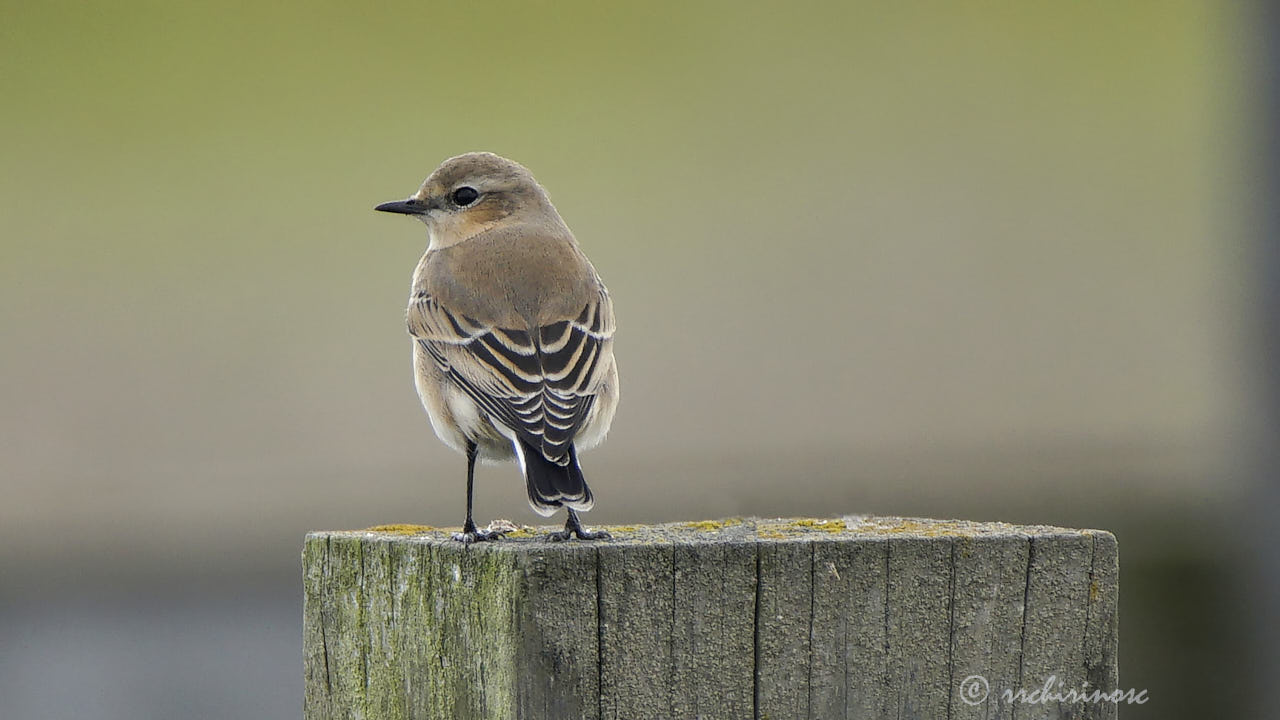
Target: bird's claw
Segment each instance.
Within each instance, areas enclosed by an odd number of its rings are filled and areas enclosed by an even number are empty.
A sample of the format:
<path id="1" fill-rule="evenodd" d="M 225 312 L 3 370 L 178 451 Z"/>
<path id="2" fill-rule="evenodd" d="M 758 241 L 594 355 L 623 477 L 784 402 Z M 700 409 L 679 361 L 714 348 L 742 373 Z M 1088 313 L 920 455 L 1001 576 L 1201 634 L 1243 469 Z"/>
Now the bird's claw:
<path id="1" fill-rule="evenodd" d="M 569 540 L 575 536 L 582 540 L 608 540 L 612 538 L 611 534 L 603 530 L 597 530 L 593 531 L 582 528 L 573 529 L 567 528 L 563 530 L 550 533 L 546 536 L 546 540 L 553 542 L 563 542 Z"/>
<path id="2" fill-rule="evenodd" d="M 491 530 L 481 530 L 473 529 L 468 531 L 458 532 L 452 534 L 452 539 L 467 545 L 477 542 L 494 541 L 502 538 L 507 531 Z"/>

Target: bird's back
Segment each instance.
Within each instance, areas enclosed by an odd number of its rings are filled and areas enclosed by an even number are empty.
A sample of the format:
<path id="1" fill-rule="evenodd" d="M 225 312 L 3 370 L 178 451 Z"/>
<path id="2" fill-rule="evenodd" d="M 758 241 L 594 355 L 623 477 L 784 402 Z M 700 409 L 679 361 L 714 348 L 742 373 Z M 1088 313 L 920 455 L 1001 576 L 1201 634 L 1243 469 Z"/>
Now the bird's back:
<path id="1" fill-rule="evenodd" d="M 408 313 L 409 331 L 436 360 L 447 378 L 476 402 L 481 409 L 551 461 L 562 465 L 570 461 L 572 442 L 592 417 L 609 420 L 592 411 L 601 392 L 613 393 L 602 406 L 611 413 L 617 395 L 612 353 L 614 323 L 611 300 L 594 270 L 568 234 L 531 236 L 528 227 L 514 226 L 472 238 L 451 247 L 429 251 L 419 267 Z"/>
<path id="2" fill-rule="evenodd" d="M 601 284 L 593 268 L 567 232 L 555 233 L 542 228 L 515 226 L 488 231 L 457 245 L 428 252 L 415 278 L 414 290 L 426 292 L 452 311 L 501 328 L 531 330 L 562 320 L 575 318 L 600 290 Z"/>

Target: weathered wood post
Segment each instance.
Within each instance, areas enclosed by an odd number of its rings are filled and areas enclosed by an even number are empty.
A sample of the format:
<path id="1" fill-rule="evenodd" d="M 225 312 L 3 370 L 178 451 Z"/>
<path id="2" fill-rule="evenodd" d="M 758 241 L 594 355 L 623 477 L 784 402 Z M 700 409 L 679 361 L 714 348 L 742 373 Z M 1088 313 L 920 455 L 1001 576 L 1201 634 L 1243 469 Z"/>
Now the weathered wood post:
<path id="1" fill-rule="evenodd" d="M 531 535 L 465 547 L 448 539 L 448 532 L 403 527 L 308 534 L 304 550 L 305 720 L 364 718 L 369 720 L 502 718 L 555 719 L 813 718 L 1039 718 L 1116 717 L 1116 704 L 1082 700 L 1008 700 L 1004 690 L 1032 692 L 1053 681 L 1056 691 L 1116 688 L 1117 547 L 1109 532 L 989 523 L 853 517 L 834 520 L 743 520 L 613 528 L 614 541 L 549 544 Z"/>

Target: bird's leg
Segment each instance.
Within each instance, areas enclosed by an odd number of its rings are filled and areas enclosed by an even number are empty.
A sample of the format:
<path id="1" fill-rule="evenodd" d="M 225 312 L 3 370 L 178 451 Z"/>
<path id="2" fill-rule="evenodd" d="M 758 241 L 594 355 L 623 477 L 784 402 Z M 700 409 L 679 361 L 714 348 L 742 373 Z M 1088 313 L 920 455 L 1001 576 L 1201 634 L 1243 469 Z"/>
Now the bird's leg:
<path id="1" fill-rule="evenodd" d="M 477 530 L 472 517 L 474 469 L 478 453 L 478 445 L 468 439 L 466 449 L 467 463 L 466 518 L 461 532 L 452 534 L 452 539 L 468 545 L 472 542 L 494 540 L 502 537 L 504 531 Z"/>
<path id="2" fill-rule="evenodd" d="M 557 542 L 568 540 L 574 536 L 584 540 L 606 540 L 612 537 L 607 531 L 601 530 L 593 531 L 583 528 L 577 514 L 573 509 L 569 507 L 567 520 L 564 530 L 551 533 L 547 536 L 548 541 Z"/>

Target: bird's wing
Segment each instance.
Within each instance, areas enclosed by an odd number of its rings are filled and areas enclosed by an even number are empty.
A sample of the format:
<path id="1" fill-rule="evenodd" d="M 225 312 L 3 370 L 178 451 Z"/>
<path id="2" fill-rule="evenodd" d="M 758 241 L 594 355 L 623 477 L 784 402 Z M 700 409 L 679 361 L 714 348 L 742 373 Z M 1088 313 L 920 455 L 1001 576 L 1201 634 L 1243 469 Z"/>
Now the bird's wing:
<path id="1" fill-rule="evenodd" d="M 409 307 L 407 317 L 409 333 L 428 351 L 442 370 L 491 417 L 509 427 L 533 447 L 540 448 L 547 458 L 561 464 L 569 462 L 568 446 L 586 419 L 612 365 L 612 342 L 615 326 L 611 299 L 601 284 L 575 317 L 549 322 L 535 328 L 499 328 L 451 310 L 425 291 L 416 294 Z"/>

